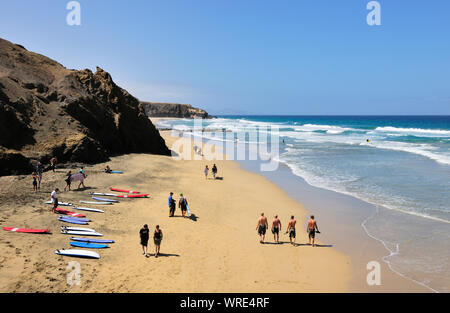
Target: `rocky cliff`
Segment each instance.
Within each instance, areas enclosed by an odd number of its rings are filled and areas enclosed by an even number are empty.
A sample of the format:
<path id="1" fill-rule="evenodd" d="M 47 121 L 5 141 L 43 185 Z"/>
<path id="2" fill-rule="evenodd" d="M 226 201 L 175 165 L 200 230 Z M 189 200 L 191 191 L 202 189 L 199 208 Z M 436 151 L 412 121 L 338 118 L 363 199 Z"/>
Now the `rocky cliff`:
<path id="1" fill-rule="evenodd" d="M 148 117 L 166 117 L 189 118 L 210 118 L 209 114 L 204 110 L 192 107 L 190 104 L 166 103 L 146 102 L 140 102 L 143 106 Z"/>
<path id="2" fill-rule="evenodd" d="M 87 69 L 79 71 L 67 69 L 55 61 L 41 55 L 28 51 L 22 46 L 13 44 L 0 38 L 0 175 L 28 173 L 32 170 L 31 164 L 38 160 L 46 164 L 52 156 L 56 156 L 60 162 L 76 162 L 93 163 L 107 161 L 109 156 L 127 153 L 149 153 L 169 155 L 170 151 L 159 133 L 146 115 L 142 104 L 134 97 L 114 83 L 110 75 L 99 67 L 95 73 Z"/>

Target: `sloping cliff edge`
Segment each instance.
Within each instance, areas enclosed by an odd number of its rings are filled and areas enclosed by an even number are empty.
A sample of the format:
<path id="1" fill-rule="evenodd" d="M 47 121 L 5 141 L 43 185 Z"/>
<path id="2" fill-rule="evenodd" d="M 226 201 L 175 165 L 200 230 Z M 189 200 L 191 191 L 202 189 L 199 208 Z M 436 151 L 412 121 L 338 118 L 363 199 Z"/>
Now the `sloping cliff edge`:
<path id="1" fill-rule="evenodd" d="M 44 165 L 55 155 L 60 162 L 98 163 L 107 161 L 109 156 L 130 153 L 147 153 L 170 155 L 170 151 L 158 131 L 147 117 L 143 105 L 125 90 L 115 84 L 110 74 L 98 67 L 95 73 L 87 69 L 79 71 L 67 69 L 57 62 L 45 56 L 28 51 L 23 47 L 0 38 L 0 175 L 25 174 L 32 171 L 36 162 L 41 161 Z"/>

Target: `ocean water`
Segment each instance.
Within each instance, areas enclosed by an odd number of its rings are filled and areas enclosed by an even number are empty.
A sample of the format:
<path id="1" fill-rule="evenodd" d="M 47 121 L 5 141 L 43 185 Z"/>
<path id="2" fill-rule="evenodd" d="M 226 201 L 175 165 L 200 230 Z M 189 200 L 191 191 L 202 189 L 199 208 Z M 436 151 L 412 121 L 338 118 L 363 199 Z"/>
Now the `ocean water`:
<path id="1" fill-rule="evenodd" d="M 435 291 L 449 291 L 449 286 L 441 286 L 450 283 L 450 251 L 448 242 L 450 238 L 450 116 L 222 116 L 216 119 L 204 120 L 202 127 L 207 132 L 193 132 L 220 145 L 236 137 L 245 138 L 236 143 L 256 146 L 274 141 L 271 137 L 261 136 L 257 141 L 241 134 L 255 128 L 266 134 L 268 127 L 279 130 L 279 154 L 276 159 L 288 166 L 294 175 L 300 176 L 311 185 L 350 195 L 379 206 L 381 210 L 363 225 L 371 237 L 382 241 L 389 251 L 389 260 L 394 270 L 428 286 L 432 284 Z M 194 120 L 182 120 L 162 121 L 159 126 L 170 127 L 184 131 L 193 129 Z M 434 284 L 437 277 L 449 279 Z"/>

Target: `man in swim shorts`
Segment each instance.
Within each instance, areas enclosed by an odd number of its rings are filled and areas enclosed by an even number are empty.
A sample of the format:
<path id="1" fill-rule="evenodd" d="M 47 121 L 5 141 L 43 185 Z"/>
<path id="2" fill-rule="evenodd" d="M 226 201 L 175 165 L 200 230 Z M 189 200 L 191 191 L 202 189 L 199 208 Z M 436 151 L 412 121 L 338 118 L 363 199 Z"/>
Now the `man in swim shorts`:
<path id="1" fill-rule="evenodd" d="M 168 199 L 169 211 L 169 217 L 173 217 L 174 216 L 175 208 L 176 208 L 175 201 L 173 198 L 173 192 L 170 192 L 170 195 Z"/>
<path id="2" fill-rule="evenodd" d="M 291 218 L 288 224 L 288 226 L 286 232 L 287 233 L 289 233 L 290 243 L 294 245 L 295 245 L 296 235 L 295 227 L 296 223 L 296 221 L 294 218 L 294 216 L 291 216 Z"/>
<path id="3" fill-rule="evenodd" d="M 267 219 L 264 215 L 264 213 L 261 213 L 261 215 L 258 221 L 256 228 L 260 237 L 260 243 L 264 243 L 265 236 L 266 230 L 268 227 L 268 223 Z"/>
<path id="4" fill-rule="evenodd" d="M 148 250 L 147 245 L 148 247 L 149 233 L 149 229 L 147 224 L 146 223 L 140 231 L 140 241 L 143 251 L 143 253 L 141 253 L 147 257 L 149 257 Z"/>
<path id="5" fill-rule="evenodd" d="M 281 225 L 281 221 L 279 220 L 277 215 L 275 215 L 272 224 L 272 232 L 274 236 L 274 241 L 277 243 L 279 243 L 279 232 L 282 226 Z"/>
<path id="6" fill-rule="evenodd" d="M 309 238 L 309 243 L 311 246 L 311 239 L 312 241 L 312 245 L 313 247 L 315 246 L 314 239 L 315 241 L 315 236 L 316 230 L 319 234 L 320 233 L 316 222 L 314 218 L 314 215 L 311 215 L 310 219 L 307 224 L 307 231 Z"/>
<path id="7" fill-rule="evenodd" d="M 52 211 L 53 213 L 57 212 L 55 210 L 58 206 L 59 203 L 58 202 L 57 192 L 59 192 L 59 190 L 57 187 L 53 192 L 52 190 L 51 196 L 51 200 L 53 204 Z"/>
<path id="8" fill-rule="evenodd" d="M 188 203 L 186 198 L 184 197 L 182 193 L 180 194 L 179 203 L 179 208 L 181 208 L 182 214 L 183 217 L 187 217 L 186 215 Z"/>

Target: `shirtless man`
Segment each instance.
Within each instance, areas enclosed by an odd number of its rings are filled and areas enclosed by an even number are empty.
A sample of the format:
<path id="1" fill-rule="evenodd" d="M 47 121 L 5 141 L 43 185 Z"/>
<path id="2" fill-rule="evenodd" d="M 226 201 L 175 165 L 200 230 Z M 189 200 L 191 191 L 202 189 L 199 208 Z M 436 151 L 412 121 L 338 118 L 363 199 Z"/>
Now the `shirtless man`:
<path id="1" fill-rule="evenodd" d="M 309 236 L 309 243 L 311 246 L 311 238 L 312 240 L 312 244 L 313 248 L 315 245 L 314 243 L 316 230 L 319 234 L 320 233 L 316 222 L 314 218 L 314 215 L 311 215 L 310 219 L 307 223 L 307 232 Z"/>
<path id="2" fill-rule="evenodd" d="M 264 243 L 265 236 L 266 230 L 268 227 L 268 223 L 267 219 L 264 215 L 264 213 L 261 213 L 261 215 L 258 221 L 256 228 L 260 237 L 260 243 Z"/>
<path id="3" fill-rule="evenodd" d="M 281 225 L 281 221 L 279 220 L 277 215 L 275 215 L 272 224 L 272 232 L 274 236 L 274 241 L 277 243 L 279 243 L 279 232 L 282 226 Z"/>
<path id="4" fill-rule="evenodd" d="M 289 236 L 291 244 L 295 245 L 296 235 L 295 227 L 296 223 L 296 221 L 294 218 L 294 216 L 291 216 L 291 218 L 288 224 L 288 226 L 286 232 L 287 233 L 289 233 Z"/>

